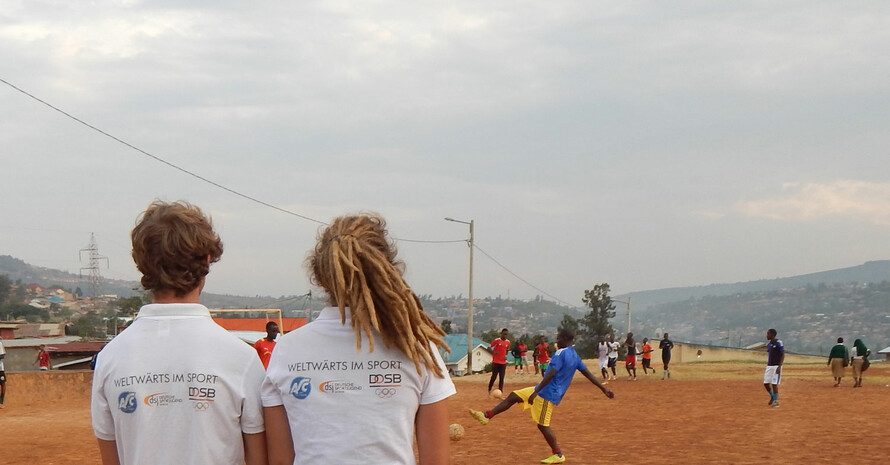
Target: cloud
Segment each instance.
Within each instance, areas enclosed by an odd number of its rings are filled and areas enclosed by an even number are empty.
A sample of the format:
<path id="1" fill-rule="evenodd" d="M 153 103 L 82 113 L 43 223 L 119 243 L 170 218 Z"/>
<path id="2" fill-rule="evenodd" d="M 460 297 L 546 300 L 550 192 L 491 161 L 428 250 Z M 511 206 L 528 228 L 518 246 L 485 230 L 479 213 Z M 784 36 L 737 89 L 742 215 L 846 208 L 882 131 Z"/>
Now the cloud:
<path id="1" fill-rule="evenodd" d="M 783 193 L 775 197 L 737 203 L 736 208 L 749 217 L 786 221 L 803 222 L 816 221 L 833 218 L 846 218 L 879 225 L 890 225 L 890 183 L 880 183 L 852 180 L 837 180 L 829 183 L 788 183 L 783 186 Z"/>

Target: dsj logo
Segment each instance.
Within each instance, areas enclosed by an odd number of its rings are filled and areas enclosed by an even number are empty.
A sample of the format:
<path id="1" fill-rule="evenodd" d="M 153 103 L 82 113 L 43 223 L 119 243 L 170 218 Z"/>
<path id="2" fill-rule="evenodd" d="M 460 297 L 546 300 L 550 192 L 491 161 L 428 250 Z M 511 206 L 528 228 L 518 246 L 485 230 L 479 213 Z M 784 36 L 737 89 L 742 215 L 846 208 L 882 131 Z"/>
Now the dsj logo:
<path id="1" fill-rule="evenodd" d="M 391 373 L 387 374 L 369 374 L 369 384 L 373 387 L 376 385 L 399 385 L 401 382 L 401 373 Z"/>
<path id="2" fill-rule="evenodd" d="M 290 394 L 299 399 L 304 399 L 310 395 L 311 389 L 311 379 L 303 377 L 296 377 L 292 382 L 290 388 Z"/>
<path id="3" fill-rule="evenodd" d="M 135 392 L 125 391 L 120 394 L 118 399 L 119 405 L 119 409 L 123 412 L 129 414 L 135 412 L 138 404 L 136 394 Z"/>
<path id="4" fill-rule="evenodd" d="M 190 386 L 188 389 L 189 400 L 193 400 L 208 401 L 212 402 L 215 397 L 215 388 L 197 387 Z"/>
<path id="5" fill-rule="evenodd" d="M 177 403 L 181 403 L 182 399 L 170 394 L 164 393 L 156 393 L 145 397 L 143 401 L 145 405 L 152 407 L 165 406 Z"/>

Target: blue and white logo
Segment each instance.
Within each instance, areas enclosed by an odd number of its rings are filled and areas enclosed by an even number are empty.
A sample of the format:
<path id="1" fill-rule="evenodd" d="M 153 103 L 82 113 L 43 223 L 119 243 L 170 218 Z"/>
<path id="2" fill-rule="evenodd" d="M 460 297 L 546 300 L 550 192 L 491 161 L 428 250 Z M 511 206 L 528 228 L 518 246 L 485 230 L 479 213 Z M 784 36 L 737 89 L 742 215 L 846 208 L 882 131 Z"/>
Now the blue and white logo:
<path id="1" fill-rule="evenodd" d="M 138 404 L 135 392 L 125 391 L 120 394 L 118 401 L 119 403 L 119 409 L 123 412 L 129 414 L 135 412 Z"/>
<path id="2" fill-rule="evenodd" d="M 311 389 L 311 379 L 303 377 L 295 377 L 291 384 L 290 392 L 295 398 L 300 399 L 304 399 L 310 395 Z"/>

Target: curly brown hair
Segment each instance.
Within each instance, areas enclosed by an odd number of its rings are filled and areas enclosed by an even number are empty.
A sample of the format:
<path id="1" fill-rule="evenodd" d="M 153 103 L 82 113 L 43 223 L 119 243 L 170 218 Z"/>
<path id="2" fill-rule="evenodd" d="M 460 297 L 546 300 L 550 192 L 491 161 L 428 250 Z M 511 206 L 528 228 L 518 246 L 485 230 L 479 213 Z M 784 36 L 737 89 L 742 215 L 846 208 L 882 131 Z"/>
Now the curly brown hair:
<path id="1" fill-rule="evenodd" d="M 414 362 L 417 373 L 423 365 L 440 378 L 444 376 L 435 358 L 433 345 L 449 350 L 443 338 L 445 334 L 424 311 L 419 300 L 403 278 L 404 263 L 396 258 L 396 247 L 388 240 L 385 219 L 375 214 L 363 214 L 337 218 L 319 234 L 316 246 L 307 259 L 307 265 L 310 270 L 312 283 L 323 288 L 339 308 L 342 321 L 345 325 L 347 306 L 356 338 L 356 349 L 361 350 L 363 332 L 369 341 L 369 353 L 375 348 L 371 330 L 376 330 L 387 348 L 394 347 L 404 353 Z"/>
<path id="2" fill-rule="evenodd" d="M 144 288 L 155 293 L 171 291 L 178 297 L 182 297 L 199 286 L 202 280 L 209 272 L 210 263 L 218 262 L 223 252 L 222 242 L 213 229 L 211 220 L 202 213 L 201 209 L 184 201 L 169 203 L 155 199 L 141 216 L 131 233 L 132 247 L 132 256 L 138 269 L 143 275 L 140 282 Z"/>

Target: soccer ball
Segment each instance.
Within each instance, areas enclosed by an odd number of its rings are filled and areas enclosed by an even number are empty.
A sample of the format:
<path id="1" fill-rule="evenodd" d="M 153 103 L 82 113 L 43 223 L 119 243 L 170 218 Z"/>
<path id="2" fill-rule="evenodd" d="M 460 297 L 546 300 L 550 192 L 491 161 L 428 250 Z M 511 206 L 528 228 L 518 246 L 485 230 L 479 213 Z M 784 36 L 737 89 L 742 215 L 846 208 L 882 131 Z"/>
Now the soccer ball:
<path id="1" fill-rule="evenodd" d="M 457 441 L 461 439 L 464 435 L 465 431 L 462 425 L 456 423 L 449 426 L 449 433 L 451 441 Z"/>
<path id="2" fill-rule="evenodd" d="M 501 399 L 503 399 L 503 394 L 501 390 L 499 389 L 494 389 L 490 392 L 490 396 L 494 398 Z"/>

